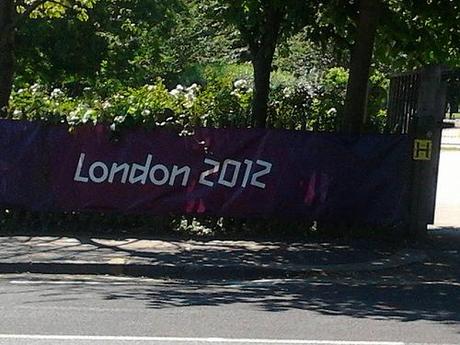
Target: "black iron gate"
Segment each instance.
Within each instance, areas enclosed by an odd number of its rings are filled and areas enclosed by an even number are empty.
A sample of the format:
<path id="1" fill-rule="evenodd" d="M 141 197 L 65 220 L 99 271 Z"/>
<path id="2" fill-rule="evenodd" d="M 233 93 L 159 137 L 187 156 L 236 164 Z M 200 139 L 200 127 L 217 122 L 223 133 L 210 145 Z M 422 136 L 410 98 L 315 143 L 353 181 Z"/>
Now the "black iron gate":
<path id="1" fill-rule="evenodd" d="M 410 190 L 408 231 L 413 235 L 419 235 L 425 233 L 428 224 L 434 224 L 435 206 L 442 130 L 445 125 L 444 121 L 446 110 L 447 90 L 457 84 L 460 79 L 460 69 L 454 70 L 444 68 L 440 66 L 429 66 L 420 70 L 391 76 L 388 104 L 388 114 L 386 132 L 393 134 L 409 135 L 412 142 L 410 177 Z"/>
<path id="2" fill-rule="evenodd" d="M 420 81 L 420 74 L 419 70 L 414 72 L 411 72 L 392 76 L 390 83 L 388 110 L 388 118 L 386 132 L 394 134 L 408 134 L 411 123 L 416 114 Z"/>

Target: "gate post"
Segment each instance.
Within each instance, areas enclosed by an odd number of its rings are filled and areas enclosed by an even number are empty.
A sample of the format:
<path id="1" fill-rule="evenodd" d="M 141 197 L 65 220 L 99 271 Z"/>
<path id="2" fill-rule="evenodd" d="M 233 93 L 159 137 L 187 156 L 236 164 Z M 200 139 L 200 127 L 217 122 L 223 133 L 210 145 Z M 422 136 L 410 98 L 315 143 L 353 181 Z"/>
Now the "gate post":
<path id="1" fill-rule="evenodd" d="M 411 237 L 422 237 L 426 235 L 427 225 L 434 223 L 435 205 L 441 142 L 443 119 L 445 115 L 446 84 L 442 76 L 443 68 L 439 65 L 431 65 L 421 69 L 417 109 L 409 132 L 413 146 L 411 170 L 410 220 L 409 233 Z"/>

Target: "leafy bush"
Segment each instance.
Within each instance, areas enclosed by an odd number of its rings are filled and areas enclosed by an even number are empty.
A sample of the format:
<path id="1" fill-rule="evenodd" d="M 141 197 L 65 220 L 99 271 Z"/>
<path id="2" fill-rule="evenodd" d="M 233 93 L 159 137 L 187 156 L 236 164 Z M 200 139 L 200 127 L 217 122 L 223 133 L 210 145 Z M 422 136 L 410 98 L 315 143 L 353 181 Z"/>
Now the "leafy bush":
<path id="1" fill-rule="evenodd" d="M 319 88 L 318 96 L 313 105 L 314 113 L 313 129 L 327 131 L 335 131 L 338 127 L 338 122 L 343 112 L 346 90 L 348 79 L 348 73 L 343 67 L 335 67 L 327 70 L 321 81 Z"/>
<path id="2" fill-rule="evenodd" d="M 115 86 L 112 90 L 106 85 L 97 85 L 92 88 L 85 88 L 79 96 L 71 98 L 69 90 L 53 89 L 38 84 L 27 85 L 13 92 L 10 108 L 10 117 L 18 119 L 39 120 L 55 123 L 67 123 L 72 127 L 87 123 L 103 123 L 111 126 L 112 130 L 117 131 L 125 127 L 142 126 L 147 128 L 166 127 L 173 128 L 185 133 L 198 126 L 221 127 L 249 127 L 251 122 L 252 78 L 250 65 L 208 66 L 200 72 L 203 81 L 199 84 L 180 85 L 168 90 L 162 79 L 158 79 L 152 84 L 136 88 Z M 269 127 L 299 130 L 335 131 L 343 109 L 348 75 L 345 69 L 338 67 L 329 69 L 323 74 L 297 79 L 287 72 L 278 72 L 273 74 L 269 106 Z M 371 85 L 369 97 L 369 130 L 380 132 L 384 126 L 386 94 L 388 82 L 384 75 L 377 73 L 371 77 Z"/>
<path id="3" fill-rule="evenodd" d="M 152 85 L 146 85 L 139 88 L 124 88 L 104 98 L 98 90 L 86 89 L 80 97 L 69 97 L 68 91 L 56 88 L 50 89 L 38 84 L 28 85 L 13 92 L 10 104 L 9 118 L 28 120 L 39 120 L 54 124 L 65 123 L 73 127 L 83 124 L 92 123 L 101 123 L 109 125 L 114 132 L 125 127 L 142 126 L 146 128 L 167 127 L 183 130 L 198 126 L 225 127 L 246 127 L 249 123 L 250 106 L 252 95 L 252 89 L 247 79 L 216 78 L 210 81 L 204 86 L 194 84 L 187 86 L 177 85 L 173 90 L 168 90 L 160 79 Z"/>
<path id="4" fill-rule="evenodd" d="M 54 123 L 66 123 L 72 126 L 89 123 L 103 123 L 111 125 L 113 129 L 121 127 L 138 125 L 150 128 L 156 127 L 173 126 L 185 127 L 189 125 L 202 126 L 207 124 L 208 118 L 213 119 L 212 124 L 218 126 L 220 117 L 233 112 L 245 103 L 234 89 L 232 81 L 222 79 L 214 81 L 206 89 L 194 83 L 187 87 L 178 84 L 173 90 L 168 90 L 160 78 L 155 83 L 137 88 L 119 87 L 110 90 L 104 85 L 100 85 L 93 88 L 85 88 L 79 97 L 70 97 L 68 90 L 55 88 L 51 89 L 39 84 L 25 85 L 13 92 L 10 104 L 10 117 L 17 119 L 38 120 Z"/>

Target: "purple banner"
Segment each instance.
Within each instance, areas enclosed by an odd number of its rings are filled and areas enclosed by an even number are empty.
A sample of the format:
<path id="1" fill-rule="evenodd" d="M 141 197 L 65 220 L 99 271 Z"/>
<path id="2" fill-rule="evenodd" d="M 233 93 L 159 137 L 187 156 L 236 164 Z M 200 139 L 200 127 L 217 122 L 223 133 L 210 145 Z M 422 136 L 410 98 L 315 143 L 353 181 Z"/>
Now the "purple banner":
<path id="1" fill-rule="evenodd" d="M 70 133 L 65 126 L 49 126 L 39 123 L 2 120 L 0 124 L 0 204 L 4 207 L 22 207 L 33 210 L 98 211 L 130 213 L 211 215 L 241 217 L 287 217 L 355 224 L 398 224 L 404 219 L 406 203 L 409 139 L 404 136 L 367 135 L 355 136 L 276 130 L 242 129 L 196 129 L 195 135 L 182 137 L 171 131 L 163 129 L 152 130 L 136 129 L 123 132 L 120 141 L 111 141 L 110 130 L 104 126 L 84 126 Z"/>

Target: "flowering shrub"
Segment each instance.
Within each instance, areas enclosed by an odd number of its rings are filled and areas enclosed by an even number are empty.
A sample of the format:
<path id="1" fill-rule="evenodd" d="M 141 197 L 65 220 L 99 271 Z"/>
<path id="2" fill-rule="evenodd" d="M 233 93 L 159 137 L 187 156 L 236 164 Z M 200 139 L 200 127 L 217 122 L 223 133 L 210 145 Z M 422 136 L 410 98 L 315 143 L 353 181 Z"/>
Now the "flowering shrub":
<path id="1" fill-rule="evenodd" d="M 147 128 L 169 127 L 183 134 L 191 133 L 193 127 L 201 126 L 218 127 L 249 127 L 251 123 L 251 116 L 250 112 L 253 93 L 251 77 L 246 76 L 236 77 L 232 75 L 207 75 L 207 81 L 201 84 L 179 85 L 169 90 L 160 78 L 153 84 L 135 88 L 121 88 L 105 95 L 100 90 L 87 88 L 77 97 L 70 97 L 67 91 L 56 88 L 50 89 L 38 84 L 28 85 L 14 91 L 10 103 L 10 117 L 17 119 L 41 120 L 53 123 L 66 123 L 72 127 L 88 123 L 105 123 L 115 132 L 127 127 L 140 126 Z M 283 77 L 273 83 L 270 97 L 268 119 L 269 127 L 299 130 L 332 131 L 337 129 L 338 120 L 343 110 L 348 74 L 343 68 L 331 68 L 318 79 L 294 81 Z M 370 110 L 372 131 L 379 131 L 383 125 L 385 116 L 385 85 L 387 81 L 382 75 L 371 77 Z"/>
<path id="2" fill-rule="evenodd" d="M 124 127 L 143 126 L 147 128 L 164 127 L 179 129 L 183 131 L 195 126 L 241 126 L 241 120 L 248 116 L 250 105 L 251 91 L 244 88 L 241 80 L 233 83 L 217 83 L 211 84 L 204 88 L 196 84 L 188 86 L 177 85 L 174 89 L 168 90 L 160 79 L 154 84 L 136 88 L 129 88 L 116 92 L 104 99 L 90 89 L 86 89 L 80 97 L 74 98 L 67 95 L 65 90 L 55 89 L 50 90 L 38 84 L 30 85 L 14 91 L 12 95 L 9 114 L 11 118 L 33 120 L 40 120 L 52 123 L 66 123 L 72 127 L 88 123 L 103 123 L 109 125 L 112 130 L 116 131 Z"/>
<path id="3" fill-rule="evenodd" d="M 293 86 L 281 86 L 273 90 L 271 100 L 269 104 L 269 121 L 272 126 L 276 128 L 285 128 L 297 130 L 309 130 L 313 129 L 311 125 L 312 123 L 312 105 L 318 94 L 317 86 L 305 83 L 301 83 Z"/>

